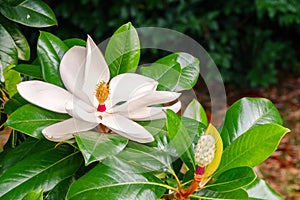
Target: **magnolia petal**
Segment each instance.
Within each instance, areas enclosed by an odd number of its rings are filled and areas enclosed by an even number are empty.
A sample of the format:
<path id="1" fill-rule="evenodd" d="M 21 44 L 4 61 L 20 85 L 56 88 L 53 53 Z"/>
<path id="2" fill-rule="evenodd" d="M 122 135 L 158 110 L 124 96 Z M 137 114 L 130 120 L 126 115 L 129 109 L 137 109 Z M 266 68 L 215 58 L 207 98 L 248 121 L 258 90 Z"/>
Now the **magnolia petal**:
<path id="1" fill-rule="evenodd" d="M 86 60 L 84 74 L 83 91 L 86 93 L 90 100 L 90 103 L 94 104 L 95 100 L 94 96 L 96 87 L 101 81 L 108 83 L 110 76 L 109 69 L 103 55 L 100 50 L 97 46 L 93 41 L 89 35 L 87 39 L 86 50 Z"/>
<path id="2" fill-rule="evenodd" d="M 158 84 L 158 82 L 150 78 L 140 75 L 132 73 L 124 73 L 126 74 L 121 74 L 113 78 L 110 82 L 110 92 L 111 94 L 109 98 L 110 98 L 112 102 L 111 104 L 112 106 L 120 102 L 129 100 L 130 99 L 137 96 L 144 95 L 149 92 L 155 90 Z"/>
<path id="3" fill-rule="evenodd" d="M 92 123 L 97 123 L 99 124 L 101 120 L 100 121 L 99 115 L 95 108 L 88 105 L 82 101 L 74 99 L 75 100 L 67 102 L 66 107 L 68 114 L 77 119 Z"/>
<path id="4" fill-rule="evenodd" d="M 66 103 L 72 99 L 72 94 L 70 93 L 66 90 L 62 88 L 52 84 L 40 81 L 28 81 L 24 82 L 21 82 L 21 83 L 17 85 L 17 89 L 20 95 L 25 99 L 31 103 L 46 109 L 52 111 L 60 113 L 68 113 L 65 109 L 65 107 Z"/>
<path id="5" fill-rule="evenodd" d="M 80 120 L 73 118 L 71 118 L 66 120 L 49 126 L 43 129 L 42 134 L 49 140 L 58 142 L 61 141 L 65 141 L 70 139 L 74 137 L 73 135 L 78 132 L 90 130 L 94 128 L 99 124 L 95 123 L 91 123 Z"/>
<path id="6" fill-rule="evenodd" d="M 82 91 L 82 87 L 84 80 L 83 71 L 84 73 L 85 64 L 86 52 L 86 48 L 79 46 L 74 46 L 65 53 L 61 61 L 60 66 L 60 74 L 63 82 L 68 91 L 69 91 L 74 94 L 79 98 L 83 99 L 88 102 L 89 102 L 87 97 Z"/>
<path id="7" fill-rule="evenodd" d="M 180 93 L 164 91 L 154 91 L 141 96 L 130 99 L 125 103 L 121 104 L 123 105 L 116 106 L 110 109 L 108 112 L 115 113 L 134 112 L 142 109 L 149 106 L 154 105 L 167 103 L 176 100 L 181 95 Z"/>
<path id="8" fill-rule="evenodd" d="M 161 119 L 166 117 L 165 111 L 168 109 L 173 110 L 176 114 L 181 108 L 181 102 L 179 101 L 174 104 L 170 106 L 162 107 L 145 107 L 135 112 L 127 113 L 121 113 L 125 116 L 126 116 L 131 119 L 137 121 L 143 121 L 152 120 Z"/>
<path id="9" fill-rule="evenodd" d="M 152 135 L 144 128 L 140 125 L 133 121 L 126 118 L 126 117 L 116 114 L 113 115 L 107 114 L 105 115 L 104 115 L 101 123 L 120 135 L 134 141 L 141 143 L 146 143 L 154 141 L 154 139 Z"/>
<path id="10" fill-rule="evenodd" d="M 138 98 L 135 98 L 131 100 L 129 100 L 130 104 L 134 105 L 134 107 L 138 107 L 136 108 L 142 107 L 154 105 L 167 103 L 175 100 L 178 99 L 181 94 L 180 93 L 164 91 L 154 91 L 151 93 L 149 93 L 145 95 Z"/>

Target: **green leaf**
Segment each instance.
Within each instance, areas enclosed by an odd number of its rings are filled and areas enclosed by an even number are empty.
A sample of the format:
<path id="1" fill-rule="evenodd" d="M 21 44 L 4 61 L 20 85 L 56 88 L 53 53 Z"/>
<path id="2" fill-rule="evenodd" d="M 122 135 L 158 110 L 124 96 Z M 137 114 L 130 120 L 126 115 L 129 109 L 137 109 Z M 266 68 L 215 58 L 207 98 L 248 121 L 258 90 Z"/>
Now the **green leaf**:
<path id="1" fill-rule="evenodd" d="M 248 185 L 256 179 L 256 175 L 252 168 L 248 167 L 237 167 L 239 168 L 234 168 L 226 171 L 214 179 L 213 183 L 207 185 L 204 187 L 210 190 L 221 192 L 232 191 Z"/>
<path id="2" fill-rule="evenodd" d="M 55 144 L 46 140 L 40 140 L 33 138 L 29 137 L 22 143 L 15 148 L 9 151 L 0 161 L 1 170 L 0 171 L 0 176 L 17 163 L 26 158 L 31 156 L 31 155 L 37 153 L 35 152 L 43 151 L 47 150 L 53 147 Z"/>
<path id="3" fill-rule="evenodd" d="M 167 110 L 166 113 L 167 119 L 167 123 L 168 137 L 170 141 L 170 144 L 175 148 L 178 155 L 190 170 L 195 171 L 195 167 L 196 163 L 195 164 L 194 153 L 192 143 L 192 141 L 185 127 L 181 121 L 179 116 L 171 110 Z"/>
<path id="4" fill-rule="evenodd" d="M 135 72 L 137 68 L 139 62 L 140 56 L 140 44 L 138 35 L 135 29 L 130 22 L 123 25 L 119 28 L 117 30 L 110 39 L 105 52 L 105 59 L 108 65 L 110 70 L 110 74 L 111 78 L 119 74 L 129 72 Z"/>
<path id="5" fill-rule="evenodd" d="M 168 136 L 167 135 L 166 123 L 165 119 L 159 119 L 161 120 L 156 120 L 139 122 L 140 126 L 141 125 L 148 131 L 152 134 L 155 139 L 153 142 L 147 144 L 149 145 L 149 146 L 158 148 L 159 149 L 164 152 L 169 153 L 167 154 L 176 157 L 177 155 L 177 153 L 175 149 L 172 145 L 170 145 Z"/>
<path id="6" fill-rule="evenodd" d="M 25 1 L 26 0 L 2 0 L 0 3 L 0 5 L 12 6 L 16 6 L 21 3 Z"/>
<path id="7" fill-rule="evenodd" d="M 156 120 L 140 122 L 139 123 L 154 136 L 155 140 L 151 143 L 147 144 L 153 147 L 156 147 L 172 156 L 177 157 L 179 157 L 178 156 L 173 144 L 168 137 L 168 135 L 166 125 L 166 120 L 164 119 L 159 119 L 161 120 Z M 205 126 L 201 123 L 195 120 L 189 118 L 181 117 L 181 121 L 183 125 L 186 129 L 188 133 L 190 138 L 193 143 L 197 143 L 199 138 L 206 129 L 207 127 Z"/>
<path id="8" fill-rule="evenodd" d="M 162 196 L 165 191 L 166 186 L 157 178 L 151 174 L 145 174 L 127 173 L 114 169 L 102 164 L 99 164 L 94 168 L 71 185 L 67 195 L 66 199 L 70 200 L 95 199 L 107 199 L 111 200 L 128 199 L 140 200 L 151 199 L 157 199 Z"/>
<path id="9" fill-rule="evenodd" d="M 85 47 L 86 45 L 86 41 L 83 40 L 78 38 L 69 38 L 71 39 L 67 39 L 63 41 L 68 47 L 69 48 L 73 47 L 74 46 L 81 46 Z"/>
<path id="10" fill-rule="evenodd" d="M 199 60 L 191 55 L 183 52 L 174 53 L 160 59 L 154 63 L 150 66 L 146 67 L 141 67 L 140 72 L 143 75 L 153 78 L 159 82 L 158 89 L 161 90 L 177 91 L 188 90 L 192 88 L 196 83 L 200 73 Z"/>
<path id="11" fill-rule="evenodd" d="M 1 14 L 2 14 L 7 18 L 13 21 L 27 26 L 34 27 L 46 27 L 54 25 L 57 25 L 57 21 L 55 17 L 55 15 L 51 9 L 47 4 L 40 0 L 26 0 L 15 6 L 1 6 L 0 9 Z"/>
<path id="12" fill-rule="evenodd" d="M 37 65 L 29 64 L 19 64 L 17 65 L 12 69 L 24 75 L 34 77 L 32 78 L 43 80 L 43 76 L 41 66 Z"/>
<path id="13" fill-rule="evenodd" d="M 17 163 L 6 171 L 0 178 L 0 195 L 2 199 L 12 199 L 17 200 L 21 199 L 26 195 L 23 191 L 30 191 L 43 188 L 45 192 L 48 192 L 63 180 L 73 175 L 77 170 L 83 161 L 79 152 L 74 152 L 74 149 L 70 146 L 65 144 L 55 147 L 55 143 L 51 142 L 52 147 L 44 150 L 38 150 Z"/>
<path id="14" fill-rule="evenodd" d="M 0 23 L 4 26 L 6 30 L 10 35 L 13 40 L 14 40 L 14 44 L 17 50 L 18 54 L 18 58 L 21 60 L 26 60 L 26 61 L 30 59 L 30 47 L 25 37 L 17 27 L 12 23 L 8 20 L 4 19 L 5 18 L 0 17 Z"/>
<path id="15" fill-rule="evenodd" d="M 20 93 L 18 93 L 16 94 L 7 101 L 4 106 L 4 113 L 6 114 L 10 114 L 12 113 L 17 109 L 22 106 L 26 104 L 27 104 L 29 103 L 18 94 Z"/>
<path id="16" fill-rule="evenodd" d="M 41 32 L 38 41 L 37 48 L 37 52 L 38 56 L 41 66 L 44 80 L 47 82 L 63 87 L 64 86 L 61 80 L 59 69 L 60 62 L 63 56 L 68 49 L 68 47 L 57 37 L 50 33 L 46 32 Z"/>
<path id="17" fill-rule="evenodd" d="M 43 193 L 44 189 L 42 188 L 39 190 L 34 190 L 28 193 L 24 196 L 22 200 L 43 200 Z"/>
<path id="18" fill-rule="evenodd" d="M 18 60 L 18 53 L 14 43 L 14 41 L 11 36 L 4 27 L 0 24 L 0 41 L 1 45 L 0 50 L 0 77 L 2 82 L 4 82 L 3 76 L 3 72 L 6 67 L 10 65 L 14 65 L 17 64 Z"/>
<path id="19" fill-rule="evenodd" d="M 57 184 L 56 185 L 50 192 L 46 195 L 45 200 L 64 200 L 68 191 L 69 188 L 72 182 L 74 182 L 75 178 L 73 176 L 68 178 L 67 178 L 63 180 Z"/>
<path id="20" fill-rule="evenodd" d="M 21 78 L 19 73 L 11 69 L 15 66 L 12 65 L 8 67 L 4 70 L 4 74 L 5 86 L 6 90 L 9 96 L 10 97 L 14 96 L 18 91 L 17 90 L 17 84 L 20 83 Z"/>
<path id="21" fill-rule="evenodd" d="M 182 115 L 181 119 L 182 123 L 188 132 L 189 135 L 194 144 L 198 144 L 197 143 L 200 137 L 205 131 L 207 128 L 207 126 L 206 126 L 200 122 L 197 121 L 193 119 L 184 117 Z"/>
<path id="22" fill-rule="evenodd" d="M 219 174 L 229 169 L 242 166 L 246 166 L 253 167 L 259 164 L 269 157 L 276 149 L 281 139 L 289 130 L 289 129 L 283 127 L 277 124 L 262 124 L 251 129 L 246 132 L 238 138 L 229 146 L 223 151 L 222 159 L 219 167 L 215 175 Z"/>
<path id="23" fill-rule="evenodd" d="M 174 172 L 171 165 L 172 161 L 170 155 L 160 149 L 158 149 L 144 145 L 131 142 L 125 149 L 118 154 L 114 156 L 109 157 L 103 161 L 103 164 L 110 167 L 124 172 L 125 173 L 130 173 L 134 172 L 137 173 L 141 173 L 157 171 L 169 171 L 172 175 Z"/>
<path id="24" fill-rule="evenodd" d="M 204 109 L 200 103 L 195 99 L 194 98 L 186 108 L 183 114 L 184 117 L 191 118 L 195 120 L 200 122 L 206 126 L 208 125 L 208 122 L 205 110 Z"/>
<path id="25" fill-rule="evenodd" d="M 79 148 L 82 153 L 85 160 L 85 164 L 88 165 L 93 162 L 102 160 L 109 156 L 112 156 L 117 154 L 124 149 L 128 142 L 128 139 L 125 138 L 115 134 L 104 134 L 96 132 L 90 131 L 86 132 L 82 132 L 75 134 L 75 138 Z"/>
<path id="26" fill-rule="evenodd" d="M 70 117 L 68 116 L 70 115 L 57 113 L 50 111 L 46 110 L 42 108 L 35 106 L 31 104 L 27 104 L 16 110 L 8 119 L 6 123 L 6 125 L 12 128 L 29 135 L 38 139 L 43 138 L 43 136 L 41 132 L 44 128 L 50 125 L 55 123 L 60 122 Z"/>
<path id="27" fill-rule="evenodd" d="M 248 199 L 248 195 L 246 191 L 242 189 L 237 190 L 229 192 L 217 192 L 205 189 L 205 190 L 198 192 L 192 195 L 191 194 L 191 199 L 218 199 L 223 200 L 240 199 Z"/>
<path id="28" fill-rule="evenodd" d="M 250 197 L 254 198 L 265 199 L 270 200 L 268 199 L 277 200 L 281 200 L 285 199 L 281 196 L 270 187 L 264 180 L 256 179 L 253 183 L 245 188 L 249 196 Z"/>
<path id="29" fill-rule="evenodd" d="M 281 125 L 282 121 L 279 113 L 275 106 L 269 100 L 262 98 L 243 98 L 238 101 L 231 106 L 226 113 L 225 119 L 223 125 L 221 129 L 221 135 L 225 149 L 236 139 L 250 129 L 256 126 L 263 124 L 275 123 Z"/>

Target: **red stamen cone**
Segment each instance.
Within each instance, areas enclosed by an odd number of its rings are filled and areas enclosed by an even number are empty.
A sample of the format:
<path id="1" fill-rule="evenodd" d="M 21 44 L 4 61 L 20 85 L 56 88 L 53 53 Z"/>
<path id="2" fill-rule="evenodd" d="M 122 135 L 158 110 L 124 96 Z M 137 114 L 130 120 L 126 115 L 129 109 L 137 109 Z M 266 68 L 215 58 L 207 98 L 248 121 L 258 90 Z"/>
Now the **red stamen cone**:
<path id="1" fill-rule="evenodd" d="M 97 111 L 102 112 L 106 111 L 106 107 L 105 104 L 101 105 L 99 103 L 97 110 Z"/>
<path id="2" fill-rule="evenodd" d="M 195 173 L 199 175 L 203 175 L 205 171 L 206 170 L 202 167 L 198 166 L 196 168 L 196 172 Z"/>

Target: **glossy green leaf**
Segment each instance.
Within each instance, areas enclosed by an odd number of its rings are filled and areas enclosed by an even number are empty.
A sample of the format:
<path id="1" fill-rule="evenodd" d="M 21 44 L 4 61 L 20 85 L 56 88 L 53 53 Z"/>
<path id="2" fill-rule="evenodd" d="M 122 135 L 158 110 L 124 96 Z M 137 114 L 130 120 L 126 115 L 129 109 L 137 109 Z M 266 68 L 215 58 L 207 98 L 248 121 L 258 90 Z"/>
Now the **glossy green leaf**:
<path id="1" fill-rule="evenodd" d="M 196 83 L 200 73 L 199 60 L 191 55 L 186 53 L 180 52 L 182 53 L 174 53 L 160 59 L 154 63 L 150 66 L 146 67 L 141 67 L 140 72 L 143 75 L 153 78 L 159 82 L 158 89 L 160 90 L 179 91 L 191 89 Z"/>
<path id="2" fill-rule="evenodd" d="M 244 133 L 250 129 L 256 126 L 263 124 L 275 123 L 281 125 L 282 121 L 279 113 L 275 106 L 269 100 L 262 98 L 243 98 L 238 101 L 231 106 L 226 113 L 225 119 L 223 125 L 221 129 L 221 135 L 225 149 L 235 140 Z"/>
<path id="3" fill-rule="evenodd" d="M 259 164 L 269 157 L 276 149 L 281 139 L 289 130 L 289 129 L 283 127 L 277 124 L 262 124 L 251 129 L 246 132 L 238 138 L 227 148 L 223 152 L 222 159 L 219 167 L 215 175 L 219 174 L 229 169 L 242 166 L 246 166 L 253 167 Z"/>
<path id="4" fill-rule="evenodd" d="M 166 121 L 165 119 L 162 119 L 158 120 L 154 120 L 150 121 L 140 122 L 139 123 L 154 136 L 155 140 L 151 143 L 147 144 L 158 148 L 172 156 L 176 157 L 178 156 L 173 144 L 168 136 L 166 125 Z M 189 118 L 181 117 L 181 121 L 183 125 L 186 129 L 189 135 L 191 141 L 196 144 L 197 143 L 199 138 L 206 129 L 206 126 L 199 122 L 195 120 Z"/>
<path id="5" fill-rule="evenodd" d="M 10 97 L 14 96 L 18 91 L 16 85 L 21 82 L 19 81 L 21 80 L 20 73 L 17 72 L 11 69 L 15 66 L 11 65 L 13 66 L 9 66 L 4 70 L 4 74 L 5 86 L 6 90 L 9 96 Z"/>
<path id="6" fill-rule="evenodd" d="M 224 172 L 214 179 L 214 181 L 210 184 L 204 187 L 210 190 L 221 192 L 232 191 L 248 185 L 256 179 L 256 175 L 252 168 L 248 167 L 237 167 L 239 168 L 234 168 Z"/>
<path id="7" fill-rule="evenodd" d="M 55 143 L 51 142 L 52 147 L 44 150 L 34 152 L 30 155 L 16 163 L 16 164 L 7 170 L 0 178 L 0 193 L 1 199 L 11 199 L 18 200 L 23 198 L 26 194 L 24 191 L 30 191 L 39 189 L 44 188 L 44 192 L 48 192 L 63 180 L 73 175 L 77 170 L 83 161 L 79 152 L 74 152 L 74 150 L 71 146 L 67 145 L 62 145 L 55 147 Z"/>
<path id="8" fill-rule="evenodd" d="M 47 82 L 63 87 L 64 86 L 61 80 L 59 69 L 60 62 L 63 56 L 68 49 L 67 45 L 57 37 L 50 33 L 46 32 L 41 32 L 39 38 L 38 37 L 37 52 L 38 56 L 41 66 L 44 80 Z"/>
<path id="9" fill-rule="evenodd" d="M 27 104 L 16 110 L 8 119 L 6 123 L 6 125 L 12 128 L 29 135 L 36 138 L 43 138 L 43 136 L 41 132 L 44 128 L 50 125 L 55 123 L 60 122 L 70 117 L 68 116 L 70 115 L 57 113 L 40 108 L 31 104 Z"/>
<path id="10" fill-rule="evenodd" d="M 12 6 L 16 6 L 21 3 L 25 1 L 26 0 L 2 0 L 0 3 L 0 5 Z"/>
<path id="11" fill-rule="evenodd" d="M 14 41 L 11 36 L 4 27 L 0 24 L 0 41 L 1 45 L 0 50 L 0 77 L 2 82 L 4 81 L 3 78 L 3 71 L 7 66 L 17 64 L 18 60 L 18 53 L 14 43 Z"/>
<path id="12" fill-rule="evenodd" d="M 140 44 L 138 35 L 135 29 L 130 22 L 123 25 L 119 28 L 117 30 L 110 39 L 105 52 L 105 59 L 109 67 L 110 71 L 111 78 L 119 74 L 129 72 L 134 72 L 137 68 L 139 62 L 140 56 Z"/>
<path id="13" fill-rule="evenodd" d="M 200 103 L 195 99 L 194 98 L 186 108 L 183 114 L 184 117 L 191 118 L 195 120 L 200 122 L 206 126 L 208 125 L 208 121 L 205 110 L 204 109 Z"/>
<path id="14" fill-rule="evenodd" d="M 73 176 L 68 178 L 64 180 L 63 180 L 57 184 L 56 185 L 52 190 L 48 192 L 44 199 L 47 200 L 64 200 L 68 191 L 69 188 L 71 184 L 72 183 L 76 180 L 75 179 Z"/>
<path id="15" fill-rule="evenodd" d="M 115 134 L 104 134 L 96 132 L 90 131 L 86 132 L 82 132 L 75 134 L 75 138 L 79 148 L 82 153 L 85 160 L 85 164 L 88 165 L 93 162 L 102 160 L 109 156 L 112 156 L 117 154 L 124 149 L 128 142 L 128 139 L 125 138 Z"/>
<path id="16" fill-rule="evenodd" d="M 171 110 L 167 110 L 166 114 L 167 116 L 167 123 L 168 137 L 170 141 L 170 144 L 175 148 L 178 155 L 181 159 L 186 165 L 187 167 L 193 171 L 195 170 L 195 165 L 196 165 L 194 157 L 194 153 L 192 143 L 192 141 L 189 135 L 187 130 L 181 121 L 179 116 Z"/>
<path id="17" fill-rule="evenodd" d="M 57 25 L 57 21 L 55 15 L 51 9 L 47 4 L 40 0 L 26 0 L 15 6 L 1 6 L 0 9 L 1 14 L 2 14 L 7 18 L 13 21 L 27 26 L 34 27 L 46 27 L 54 25 Z"/>
<path id="18" fill-rule="evenodd" d="M 167 171 L 172 174 L 175 174 L 171 166 L 172 162 L 170 155 L 160 149 L 149 147 L 145 145 L 131 142 L 123 151 L 116 155 L 108 158 L 103 161 L 103 164 L 121 171 L 125 173 L 130 173 L 134 172 L 137 173 L 141 173 L 157 171 Z"/>
<path id="19" fill-rule="evenodd" d="M 283 200 L 284 198 L 272 189 L 264 180 L 256 179 L 253 183 L 245 188 L 249 196 L 249 197 L 261 199 L 272 200 Z"/>
<path id="20" fill-rule="evenodd" d="M 42 67 L 38 65 L 28 64 L 19 64 L 17 65 L 12 69 L 22 74 L 27 76 L 31 76 L 33 78 L 43 80 L 43 76 L 41 68 Z"/>
<path id="21" fill-rule="evenodd" d="M 218 200 L 218 199 L 222 200 L 226 200 L 239 199 L 239 200 L 244 199 L 248 199 L 248 195 L 246 191 L 242 189 L 237 190 L 229 192 L 217 192 L 205 189 L 205 190 L 195 193 L 192 196 L 191 194 L 191 199 L 213 199 Z"/>
<path id="22" fill-rule="evenodd" d="M 196 144 L 198 141 L 200 137 L 205 131 L 207 128 L 207 126 L 206 126 L 200 122 L 197 121 L 193 119 L 184 117 L 182 115 L 181 119 L 182 123 L 185 127 L 188 132 L 189 135 L 194 144 Z"/>
<path id="23" fill-rule="evenodd" d="M 43 187 L 42 189 L 36 190 L 34 190 L 28 193 L 24 196 L 22 200 L 43 200 L 43 190 L 44 192 Z"/>
<path id="24" fill-rule="evenodd" d="M 111 200 L 130 199 L 138 200 L 153 199 L 157 199 L 162 196 L 165 191 L 165 185 L 157 178 L 153 175 L 149 174 L 125 173 L 121 171 L 111 168 L 103 164 L 99 164 L 94 168 L 71 185 L 67 195 L 66 199 L 70 200 L 95 199 L 107 199 Z"/>
<path id="25" fill-rule="evenodd" d="M 7 101 L 4 106 L 4 113 L 6 114 L 10 114 L 12 113 L 17 109 L 22 106 L 26 104 L 27 104 L 29 103 L 18 94 L 20 93 L 18 93 L 16 94 Z"/>
<path id="26" fill-rule="evenodd" d="M 49 149 L 53 147 L 55 144 L 46 140 L 40 140 L 33 138 L 29 137 L 22 143 L 15 148 L 9 151 L 0 161 L 1 170 L 0 171 L 0 176 L 17 163 L 33 154 L 40 151 L 44 151 Z"/>
<path id="27" fill-rule="evenodd" d="M 18 53 L 18 58 L 21 60 L 26 60 L 26 61 L 30 59 L 30 47 L 25 37 L 17 27 L 12 23 L 10 21 L 0 17 L 0 23 L 4 26 L 6 30 L 10 35 L 13 40 Z"/>
<path id="28" fill-rule="evenodd" d="M 70 48 L 74 46 L 81 46 L 86 47 L 86 41 L 83 40 L 78 38 L 69 38 L 71 39 L 67 39 L 63 41 L 66 45 Z"/>
<path id="29" fill-rule="evenodd" d="M 159 119 L 161 120 L 156 120 L 140 122 L 138 123 L 141 125 L 154 136 L 155 140 L 152 142 L 147 144 L 149 145 L 149 146 L 158 148 L 164 152 L 168 153 L 168 155 L 176 157 L 177 155 L 177 153 L 175 149 L 172 145 L 169 144 L 169 139 L 167 135 L 166 122 L 166 120 L 164 119 Z"/>

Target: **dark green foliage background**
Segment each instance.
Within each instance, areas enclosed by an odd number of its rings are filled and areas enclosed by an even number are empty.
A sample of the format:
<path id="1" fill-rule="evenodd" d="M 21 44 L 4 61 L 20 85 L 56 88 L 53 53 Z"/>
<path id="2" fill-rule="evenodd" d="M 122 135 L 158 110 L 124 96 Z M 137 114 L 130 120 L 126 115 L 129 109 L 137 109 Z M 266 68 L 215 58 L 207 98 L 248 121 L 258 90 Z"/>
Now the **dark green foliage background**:
<path id="1" fill-rule="evenodd" d="M 248 0 L 244 1 L 234 0 L 225 1 L 221 0 L 210 1 L 206 0 L 146 0 L 139 1 L 135 0 L 111 1 L 89 0 L 79 0 L 75 2 L 71 0 L 60 1 L 48 0 L 47 2 L 54 11 L 59 22 L 58 27 L 51 28 L 51 32 L 53 32 L 63 39 L 74 37 L 86 38 L 86 34 L 89 34 L 99 42 L 109 37 L 116 28 L 129 21 L 136 27 L 156 26 L 173 29 L 185 33 L 199 42 L 209 53 L 215 61 L 221 72 L 225 82 L 241 86 L 251 87 L 266 86 L 277 81 L 278 72 L 293 73 L 299 71 L 299 60 L 297 60 L 297 47 L 299 49 L 300 19 L 300 1 L 280 0 L 276 1 L 270 0 Z"/>

